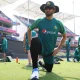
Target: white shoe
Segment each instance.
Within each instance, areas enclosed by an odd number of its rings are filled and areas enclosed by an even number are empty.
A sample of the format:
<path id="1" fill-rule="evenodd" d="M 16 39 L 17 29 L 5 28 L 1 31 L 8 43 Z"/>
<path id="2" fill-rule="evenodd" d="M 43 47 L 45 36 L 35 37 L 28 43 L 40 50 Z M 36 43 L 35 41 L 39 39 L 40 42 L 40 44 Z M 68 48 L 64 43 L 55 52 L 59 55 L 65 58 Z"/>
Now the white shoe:
<path id="1" fill-rule="evenodd" d="M 39 80 L 39 72 L 38 68 L 34 68 L 36 69 L 33 69 L 31 77 L 31 80 Z"/>
<path id="2" fill-rule="evenodd" d="M 73 59 L 74 62 L 79 62 L 75 59 Z"/>
<path id="3" fill-rule="evenodd" d="M 32 65 L 33 64 L 29 63 L 25 66 L 28 67 L 32 67 Z"/>

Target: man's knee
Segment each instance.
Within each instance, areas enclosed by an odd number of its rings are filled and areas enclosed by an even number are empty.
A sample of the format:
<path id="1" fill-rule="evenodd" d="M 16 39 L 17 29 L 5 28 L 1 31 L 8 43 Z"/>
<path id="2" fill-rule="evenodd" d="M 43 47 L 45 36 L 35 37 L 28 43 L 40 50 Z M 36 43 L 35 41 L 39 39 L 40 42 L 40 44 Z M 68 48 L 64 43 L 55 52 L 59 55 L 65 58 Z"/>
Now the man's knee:
<path id="1" fill-rule="evenodd" d="M 47 70 L 48 73 L 52 72 L 52 68 L 51 70 Z"/>
<path id="2" fill-rule="evenodd" d="M 48 73 L 52 72 L 53 66 L 53 64 L 45 64 L 46 69 Z"/>

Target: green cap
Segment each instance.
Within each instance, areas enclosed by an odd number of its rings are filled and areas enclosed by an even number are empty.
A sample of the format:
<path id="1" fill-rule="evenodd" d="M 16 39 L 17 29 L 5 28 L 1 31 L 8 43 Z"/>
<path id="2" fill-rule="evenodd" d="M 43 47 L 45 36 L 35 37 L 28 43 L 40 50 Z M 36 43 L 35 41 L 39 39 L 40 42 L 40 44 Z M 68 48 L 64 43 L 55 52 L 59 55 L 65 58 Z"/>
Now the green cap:
<path id="1" fill-rule="evenodd" d="M 55 8 L 55 13 L 59 12 L 59 7 L 55 5 L 54 4 L 52 1 L 48 1 L 48 2 L 45 3 L 47 4 L 42 4 L 40 8 L 42 12 L 45 12 L 45 7 L 49 7 L 47 6 Z"/>

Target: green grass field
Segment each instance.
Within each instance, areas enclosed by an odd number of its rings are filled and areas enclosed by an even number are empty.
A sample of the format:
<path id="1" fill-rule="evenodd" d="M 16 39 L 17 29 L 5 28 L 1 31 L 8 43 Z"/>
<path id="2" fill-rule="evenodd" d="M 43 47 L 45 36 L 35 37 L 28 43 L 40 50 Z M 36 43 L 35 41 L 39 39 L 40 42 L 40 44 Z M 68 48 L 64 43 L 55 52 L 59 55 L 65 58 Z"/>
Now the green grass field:
<path id="1" fill-rule="evenodd" d="M 78 63 L 70 62 L 63 61 L 63 62 L 60 63 L 62 64 L 55 64 L 53 70 L 53 72 L 51 73 L 47 73 L 42 71 L 38 72 L 40 73 L 40 80 L 80 80 L 80 61 L 79 63 L 77 62 Z M 19 60 L 20 65 L 19 63 L 18 65 L 15 61 L 15 59 L 13 62 L 1 63 L 0 61 L 0 80 L 30 80 L 30 77 L 32 68 L 28 67 L 25 67 L 25 66 L 27 62 L 26 60 Z M 40 69 L 41 71 L 41 68 Z"/>

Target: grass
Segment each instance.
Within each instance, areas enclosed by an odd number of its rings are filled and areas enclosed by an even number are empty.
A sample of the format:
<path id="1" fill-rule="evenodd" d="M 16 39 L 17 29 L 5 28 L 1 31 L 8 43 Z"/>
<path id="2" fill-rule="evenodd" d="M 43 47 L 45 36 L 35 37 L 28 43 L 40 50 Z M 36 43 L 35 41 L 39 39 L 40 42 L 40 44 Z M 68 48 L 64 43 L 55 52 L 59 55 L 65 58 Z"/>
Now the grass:
<path id="1" fill-rule="evenodd" d="M 77 62 L 78 63 L 70 62 L 63 61 L 63 62 L 60 63 L 62 64 L 55 64 L 53 69 L 52 73 L 47 73 L 42 71 L 38 72 L 40 73 L 40 80 L 80 80 L 80 61 L 79 63 Z M 20 65 L 19 63 L 18 65 L 15 61 L 15 59 L 13 62 L 1 63 L 0 61 L 0 80 L 30 80 L 30 76 L 32 72 L 31 72 L 32 70 L 33 69 L 29 67 L 25 67 L 25 66 L 27 62 L 26 60 L 19 60 Z M 40 69 L 41 71 L 41 68 Z"/>

